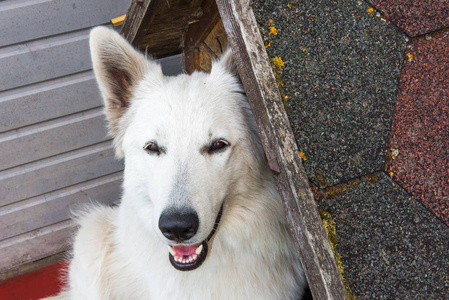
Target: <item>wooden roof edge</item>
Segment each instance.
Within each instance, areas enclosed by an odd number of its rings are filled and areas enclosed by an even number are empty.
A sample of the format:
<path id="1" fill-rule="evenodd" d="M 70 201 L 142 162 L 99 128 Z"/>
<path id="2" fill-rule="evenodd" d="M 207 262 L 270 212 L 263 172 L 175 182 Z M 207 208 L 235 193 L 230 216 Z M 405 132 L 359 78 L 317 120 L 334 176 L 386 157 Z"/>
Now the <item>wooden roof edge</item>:
<path id="1" fill-rule="evenodd" d="M 136 1 L 138 0 L 133 0 L 128 10 L 127 14 L 120 32 L 133 46 L 138 47 L 142 41 L 149 26 L 154 19 L 155 15 L 162 9 L 163 5 L 163 0 L 144 0 Z"/>
<path id="2" fill-rule="evenodd" d="M 314 299 L 344 299 L 345 289 L 341 278 L 311 190 L 309 186 L 308 178 L 304 169 L 294 137 L 276 82 L 257 24 L 255 17 L 248 0 L 216 0 L 221 15 L 241 78 L 257 123 L 266 155 L 273 168 L 281 171 L 275 176 L 278 188 L 281 194 L 289 223 L 298 247 L 300 256 L 307 279 Z"/>

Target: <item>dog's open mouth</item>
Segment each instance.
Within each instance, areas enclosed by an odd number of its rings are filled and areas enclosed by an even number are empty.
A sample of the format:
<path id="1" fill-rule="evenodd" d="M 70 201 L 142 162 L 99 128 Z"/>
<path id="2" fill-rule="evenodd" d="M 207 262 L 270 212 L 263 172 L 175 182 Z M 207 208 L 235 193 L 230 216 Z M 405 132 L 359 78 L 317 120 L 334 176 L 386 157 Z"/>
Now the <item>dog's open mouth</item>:
<path id="1" fill-rule="evenodd" d="M 215 233 L 219 224 L 223 210 L 223 205 L 222 205 L 218 214 L 213 228 L 211 232 L 207 238 L 202 242 L 198 244 L 183 244 L 168 246 L 169 252 L 169 260 L 173 267 L 178 270 L 183 271 L 190 271 L 195 269 L 201 266 L 205 260 L 207 256 L 208 250 L 208 243 L 211 239 Z"/>
<path id="2" fill-rule="evenodd" d="M 181 271 L 188 271 L 193 270 L 199 267 L 203 263 L 206 258 L 208 250 L 208 245 L 206 241 L 201 242 L 203 243 L 198 244 L 186 245 L 182 245 L 168 246 L 170 254 L 169 259 L 174 268 Z"/>

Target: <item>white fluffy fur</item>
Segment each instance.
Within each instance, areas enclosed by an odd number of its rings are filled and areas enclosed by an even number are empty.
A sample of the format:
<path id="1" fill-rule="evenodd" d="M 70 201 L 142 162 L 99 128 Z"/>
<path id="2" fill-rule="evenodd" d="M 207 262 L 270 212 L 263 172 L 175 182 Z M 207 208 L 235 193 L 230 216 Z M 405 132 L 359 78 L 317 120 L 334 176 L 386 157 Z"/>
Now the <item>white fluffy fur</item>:
<path id="1" fill-rule="evenodd" d="M 143 299 L 215 299 L 265 299 L 270 300 L 300 299 L 306 284 L 297 251 L 289 232 L 279 195 L 267 164 L 251 111 L 238 80 L 228 71 L 233 69 L 231 51 L 227 52 L 222 59 L 214 64 L 210 74 L 196 72 L 189 76 L 165 77 L 157 64 L 138 53 L 118 34 L 105 28 L 97 28 L 92 31 L 90 43 L 95 74 L 106 103 L 107 114 L 117 153 L 124 156 L 125 164 L 122 202 L 117 208 L 96 206 L 78 216 L 80 229 L 75 238 L 71 263 L 69 268 L 67 290 L 56 299 L 94 300 Z M 209 253 L 203 265 L 193 271 L 183 272 L 177 270 L 169 263 L 167 245 L 171 243 L 159 232 L 158 221 L 162 210 L 168 207 L 193 207 L 199 216 L 200 224 L 198 232 L 189 242 L 198 243 L 205 239 L 211 231 L 222 202 L 225 208 L 217 231 L 209 244 Z M 224 152 L 209 154 L 203 150 L 218 138 L 227 140 L 231 144 Z M 155 141 L 166 151 L 159 156 L 147 153 L 142 147 L 150 141 Z M 119 96 L 113 94 L 122 88 Z"/>

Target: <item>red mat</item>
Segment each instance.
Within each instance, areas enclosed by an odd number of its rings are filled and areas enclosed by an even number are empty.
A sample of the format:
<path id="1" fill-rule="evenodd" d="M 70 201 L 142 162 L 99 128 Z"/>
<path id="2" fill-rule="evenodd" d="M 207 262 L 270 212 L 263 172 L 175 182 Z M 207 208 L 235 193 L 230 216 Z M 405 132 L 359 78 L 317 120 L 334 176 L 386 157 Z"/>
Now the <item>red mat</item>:
<path id="1" fill-rule="evenodd" d="M 0 282 L 0 300 L 35 300 L 56 294 L 61 290 L 61 282 L 59 279 L 61 275 L 61 270 L 67 267 L 67 262 L 62 262 L 48 266 L 26 274 L 8 279 Z"/>

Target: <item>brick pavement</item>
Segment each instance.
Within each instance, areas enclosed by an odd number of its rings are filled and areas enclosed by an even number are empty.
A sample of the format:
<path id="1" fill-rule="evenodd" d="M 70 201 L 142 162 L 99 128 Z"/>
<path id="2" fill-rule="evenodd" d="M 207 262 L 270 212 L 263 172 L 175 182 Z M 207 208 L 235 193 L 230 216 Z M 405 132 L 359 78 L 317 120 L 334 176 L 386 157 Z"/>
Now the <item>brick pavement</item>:
<path id="1" fill-rule="evenodd" d="M 319 208 L 330 213 L 336 224 L 338 246 L 349 285 L 356 299 L 446 299 L 449 294 L 449 81 L 449 7 L 447 1 L 405 1 L 400 0 L 344 1 L 253 1 L 253 8 L 263 36 L 269 57 L 283 61 L 282 92 L 286 97 L 287 111 Z"/>

